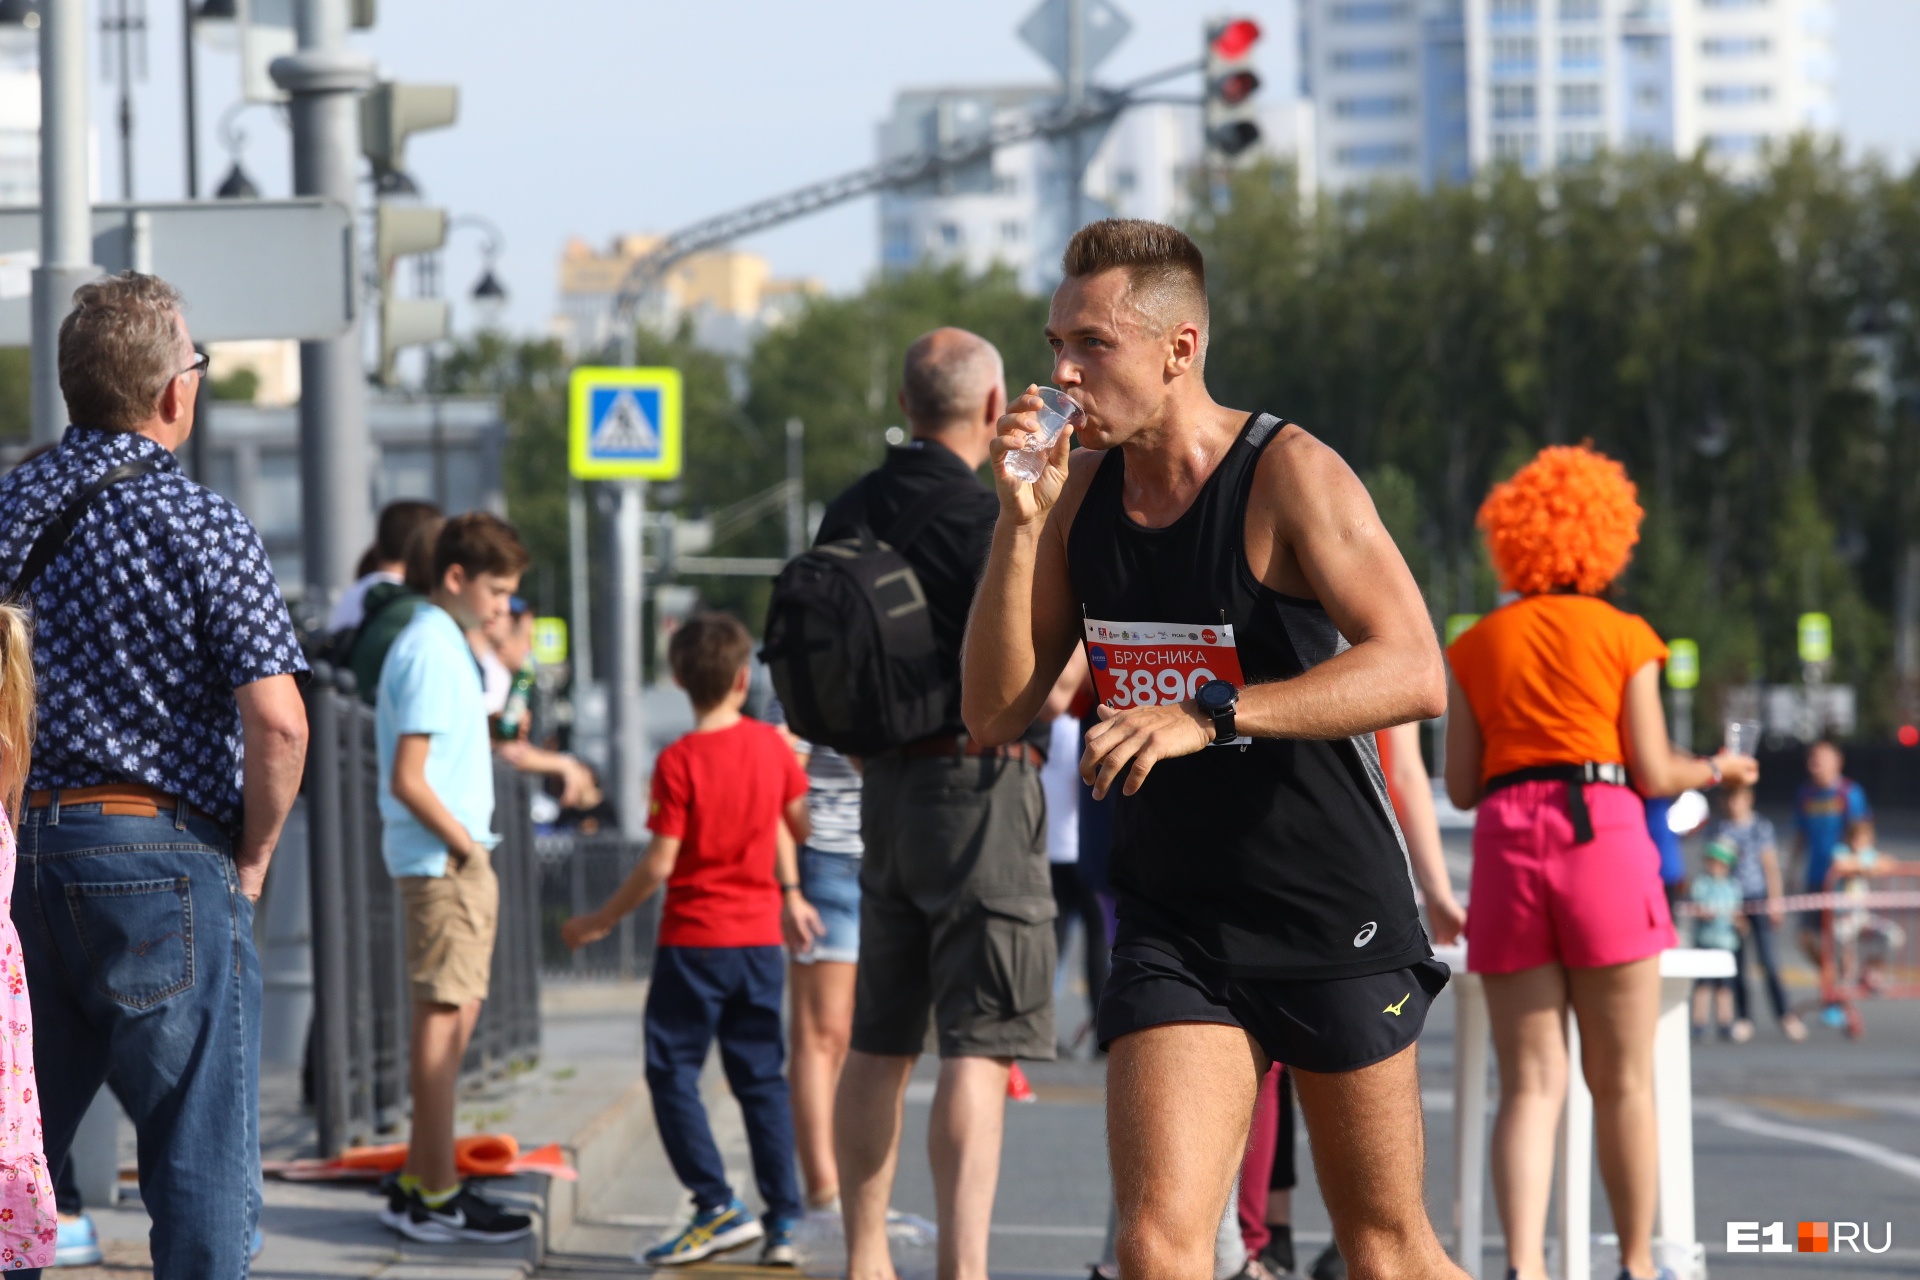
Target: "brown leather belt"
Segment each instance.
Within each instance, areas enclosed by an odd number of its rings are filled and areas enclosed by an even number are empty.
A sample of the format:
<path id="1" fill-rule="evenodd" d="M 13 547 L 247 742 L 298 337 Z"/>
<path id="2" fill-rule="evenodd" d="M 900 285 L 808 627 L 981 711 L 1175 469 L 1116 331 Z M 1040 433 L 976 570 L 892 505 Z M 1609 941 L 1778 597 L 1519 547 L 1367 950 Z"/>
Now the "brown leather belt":
<path id="1" fill-rule="evenodd" d="M 1043 754 L 1029 743 L 1022 741 L 996 746 L 985 746 L 964 735 L 942 735 L 923 739 L 906 745 L 900 749 L 904 756 L 915 758 L 940 757 L 980 757 L 1024 762 L 1037 768 L 1044 767 L 1046 762 Z"/>
<path id="2" fill-rule="evenodd" d="M 65 788 L 57 793 L 62 806 L 99 803 L 102 815 L 154 817 L 163 809 L 175 811 L 180 803 L 176 797 L 149 786 L 129 783 L 111 783 L 81 788 Z M 37 790 L 28 794 L 28 808 L 45 808 L 51 806 L 55 791 Z"/>

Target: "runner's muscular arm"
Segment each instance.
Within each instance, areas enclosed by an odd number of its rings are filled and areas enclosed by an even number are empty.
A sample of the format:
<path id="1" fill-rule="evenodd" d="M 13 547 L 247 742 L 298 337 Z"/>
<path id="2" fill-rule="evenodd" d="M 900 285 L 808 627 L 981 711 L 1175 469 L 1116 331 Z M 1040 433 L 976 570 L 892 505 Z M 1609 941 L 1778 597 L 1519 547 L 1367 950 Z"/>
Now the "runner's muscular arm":
<path id="1" fill-rule="evenodd" d="M 1248 565 L 1269 589 L 1318 600 L 1351 647 L 1294 678 L 1250 686 L 1242 691 L 1235 719 L 1240 733 L 1265 738 L 1338 739 L 1440 714 L 1445 708 L 1444 666 L 1423 598 L 1360 480 L 1334 451 L 1298 428 L 1283 428 L 1259 463 L 1248 505 L 1247 528 L 1270 532 L 1247 539 Z M 1157 760 L 1190 754 L 1212 743 L 1213 727 L 1190 700 L 1179 704 L 1100 712 L 1104 723 L 1089 731 L 1081 771 L 1100 798 L 1125 769 L 1125 794 L 1135 793 Z"/>
<path id="2" fill-rule="evenodd" d="M 1066 555 L 1066 536 L 1073 514 L 1103 454 L 1085 449 L 1070 455 L 1070 433 L 1061 433 L 1039 482 L 1031 485 L 1009 479 L 1000 464 L 1003 455 L 1031 430 L 1038 398 L 1028 395 L 1016 401 L 1002 421 L 990 464 L 1001 506 L 987 565 L 971 609 L 962 656 L 962 715 L 971 736 L 981 744 L 996 745 L 1016 740 L 1038 714 L 1077 641 L 1079 634 Z"/>
<path id="3" fill-rule="evenodd" d="M 1265 566 L 1252 557 L 1259 544 L 1249 538 L 1249 563 L 1268 588 L 1318 600 L 1351 648 L 1292 679 L 1253 686 L 1243 695 L 1238 724 L 1252 736 L 1315 739 L 1350 737 L 1412 720 L 1436 717 L 1445 710 L 1445 668 L 1424 599 L 1396 544 L 1385 529 L 1363 484 L 1337 453 L 1304 431 L 1283 429 L 1256 473 L 1248 524 L 1268 520 L 1274 534 Z"/>

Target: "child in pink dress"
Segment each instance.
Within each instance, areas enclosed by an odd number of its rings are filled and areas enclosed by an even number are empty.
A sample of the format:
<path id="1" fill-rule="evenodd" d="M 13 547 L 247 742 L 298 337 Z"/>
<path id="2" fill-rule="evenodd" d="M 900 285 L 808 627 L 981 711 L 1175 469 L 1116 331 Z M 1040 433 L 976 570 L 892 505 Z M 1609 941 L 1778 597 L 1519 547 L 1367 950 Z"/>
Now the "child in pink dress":
<path id="1" fill-rule="evenodd" d="M 13 815 L 19 812 L 33 733 L 34 691 L 28 623 L 20 609 L 0 604 L 0 799 L 6 803 L 0 811 L 0 1272 L 45 1267 L 53 1262 L 57 1232 L 55 1202 L 43 1146 L 40 1108 L 34 1070 L 32 1018 L 20 942 L 10 915 L 17 853 Z"/>

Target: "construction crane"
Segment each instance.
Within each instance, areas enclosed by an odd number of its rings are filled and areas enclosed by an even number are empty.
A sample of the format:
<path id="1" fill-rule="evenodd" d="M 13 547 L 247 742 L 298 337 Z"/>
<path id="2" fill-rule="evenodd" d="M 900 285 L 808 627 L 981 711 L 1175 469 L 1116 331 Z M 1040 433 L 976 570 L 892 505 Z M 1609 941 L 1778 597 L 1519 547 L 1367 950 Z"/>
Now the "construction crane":
<path id="1" fill-rule="evenodd" d="M 1107 124 L 1136 103 L 1170 99 L 1141 97 L 1139 91 L 1149 85 L 1201 69 L 1196 61 L 1167 69 L 1114 89 L 1090 87 L 1079 105 L 1063 102 L 1044 111 L 996 123 L 984 132 L 804 186 L 683 227 L 664 237 L 657 246 L 631 263 L 613 302 L 613 322 L 622 365 L 633 362 L 634 313 L 639 303 L 676 264 L 693 254 L 877 191 L 902 189 L 958 172 L 990 158 L 997 148 L 1032 140 L 1058 138 Z"/>

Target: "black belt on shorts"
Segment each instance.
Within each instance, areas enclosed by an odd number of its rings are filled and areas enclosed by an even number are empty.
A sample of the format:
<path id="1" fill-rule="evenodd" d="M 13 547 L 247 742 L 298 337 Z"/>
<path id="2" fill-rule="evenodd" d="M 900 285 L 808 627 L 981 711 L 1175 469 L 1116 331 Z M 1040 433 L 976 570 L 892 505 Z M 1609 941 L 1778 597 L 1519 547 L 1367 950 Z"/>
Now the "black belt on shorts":
<path id="1" fill-rule="evenodd" d="M 994 746 L 986 746 L 976 742 L 967 734 L 949 735 L 942 734 L 908 743 L 901 748 L 902 755 L 915 758 L 934 757 L 951 757 L 957 760 L 964 757 L 986 757 L 995 759 L 1023 761 L 1037 768 L 1045 767 L 1046 757 L 1030 743 L 1020 741 Z"/>
<path id="2" fill-rule="evenodd" d="M 1626 767 L 1618 763 L 1588 763 L 1536 766 L 1512 771 L 1489 779 L 1485 786 L 1485 793 L 1531 781 L 1557 781 L 1565 783 L 1568 806 L 1576 845 L 1589 843 L 1595 838 L 1590 815 L 1584 796 L 1583 785 L 1597 783 L 1625 787 L 1630 785 Z"/>

